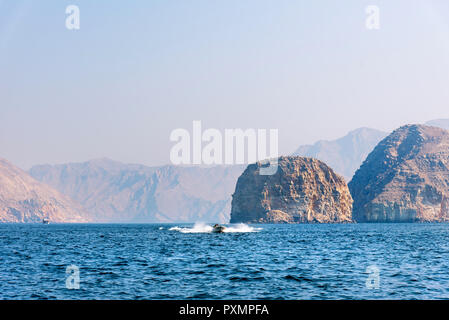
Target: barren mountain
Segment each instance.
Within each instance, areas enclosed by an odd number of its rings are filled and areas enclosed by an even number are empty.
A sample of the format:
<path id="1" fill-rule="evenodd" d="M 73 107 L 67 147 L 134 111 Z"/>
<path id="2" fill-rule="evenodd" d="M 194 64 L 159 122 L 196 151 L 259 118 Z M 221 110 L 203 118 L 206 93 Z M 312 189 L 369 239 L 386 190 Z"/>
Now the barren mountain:
<path id="1" fill-rule="evenodd" d="M 449 132 L 440 128 L 421 125 L 407 125 L 396 130 L 378 144 L 354 176 L 349 186 L 354 202 L 353 218 L 357 221 L 364 222 L 404 222 L 427 221 L 449 221 Z"/>
<path id="2" fill-rule="evenodd" d="M 28 174 L 10 163 L 4 159 L 0 159 L 0 222 L 40 222 L 44 219 L 48 219 L 52 222 L 88 222 L 89 220 L 86 213 L 81 206 L 52 188 L 35 180 Z"/>

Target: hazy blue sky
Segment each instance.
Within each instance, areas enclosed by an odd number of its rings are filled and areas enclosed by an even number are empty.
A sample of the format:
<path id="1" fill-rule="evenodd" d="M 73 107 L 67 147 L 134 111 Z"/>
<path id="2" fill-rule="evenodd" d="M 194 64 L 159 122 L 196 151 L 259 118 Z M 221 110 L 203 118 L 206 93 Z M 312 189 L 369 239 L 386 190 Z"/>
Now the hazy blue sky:
<path id="1" fill-rule="evenodd" d="M 121 161 L 157 165 L 169 163 L 170 131 L 180 127 L 191 130 L 192 120 L 202 120 L 203 128 L 278 128 L 281 153 L 293 152 L 299 145 L 322 139 L 334 139 L 361 125 L 389 131 L 403 124 L 449 117 L 449 1 L 394 0 L 382 1 L 285 1 L 244 0 L 162 1 L 40 1 L 0 0 L 0 155 L 25 169 L 35 164 L 82 161 L 99 157 L 107 157 Z M 81 30 L 71 32 L 65 28 L 65 7 L 70 4 L 78 5 L 81 12 Z M 365 28 L 365 7 L 371 3 L 380 7 L 380 30 L 370 31 Z"/>

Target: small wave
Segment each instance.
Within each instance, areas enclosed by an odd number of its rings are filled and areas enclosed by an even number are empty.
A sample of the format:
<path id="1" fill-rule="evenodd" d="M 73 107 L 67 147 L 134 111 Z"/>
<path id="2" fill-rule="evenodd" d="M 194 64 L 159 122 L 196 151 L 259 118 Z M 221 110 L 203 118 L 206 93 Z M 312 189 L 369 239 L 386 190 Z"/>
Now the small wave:
<path id="1" fill-rule="evenodd" d="M 245 224 L 241 223 L 234 226 L 226 227 L 227 228 L 223 231 L 226 233 L 250 232 L 257 232 L 263 229 L 261 228 L 257 228 L 249 226 Z"/>
<path id="2" fill-rule="evenodd" d="M 183 233 L 210 233 L 213 231 L 213 227 L 209 225 L 202 223 L 195 223 L 195 225 L 191 228 L 184 227 L 180 227 L 176 226 L 169 229 L 171 231 L 177 231 Z M 263 228 L 258 228 L 252 227 L 242 223 L 243 224 L 239 224 L 231 226 L 225 227 L 224 232 L 225 233 L 240 233 L 257 232 L 261 230 Z"/>

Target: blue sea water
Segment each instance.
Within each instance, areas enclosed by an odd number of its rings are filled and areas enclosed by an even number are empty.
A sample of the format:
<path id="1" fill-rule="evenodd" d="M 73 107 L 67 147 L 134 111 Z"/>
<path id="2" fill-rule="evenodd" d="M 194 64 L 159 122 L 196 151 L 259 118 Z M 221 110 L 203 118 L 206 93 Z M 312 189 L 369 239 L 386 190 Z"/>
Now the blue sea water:
<path id="1" fill-rule="evenodd" d="M 0 229 L 0 299 L 432 299 L 449 298 L 449 224 L 421 224 L 263 225 L 239 226 L 225 234 L 212 234 L 208 226 L 152 224 L 61 224 L 39 225 L 1 224 Z M 73 264 L 79 268 L 80 289 L 67 289 L 66 284 L 66 267 Z M 379 289 L 366 285 L 369 265 L 379 269 Z"/>

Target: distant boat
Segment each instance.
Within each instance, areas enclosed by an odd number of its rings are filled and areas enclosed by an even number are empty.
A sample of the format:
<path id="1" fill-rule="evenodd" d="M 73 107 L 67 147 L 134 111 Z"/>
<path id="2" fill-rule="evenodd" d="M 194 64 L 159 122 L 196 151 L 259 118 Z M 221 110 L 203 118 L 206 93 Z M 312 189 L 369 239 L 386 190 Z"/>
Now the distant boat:
<path id="1" fill-rule="evenodd" d="M 48 224 L 51 222 L 47 219 L 43 219 L 42 222 L 44 224 Z"/>

